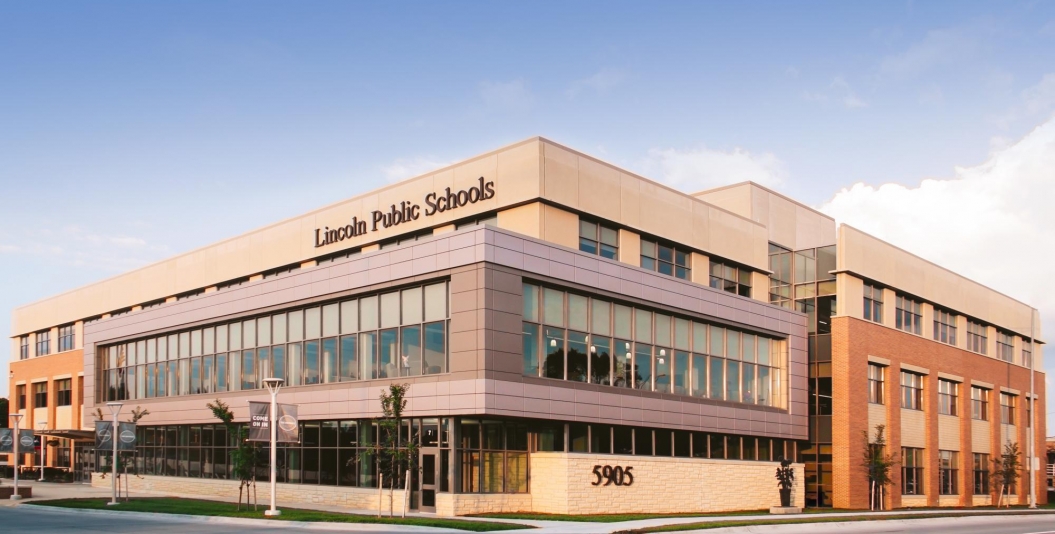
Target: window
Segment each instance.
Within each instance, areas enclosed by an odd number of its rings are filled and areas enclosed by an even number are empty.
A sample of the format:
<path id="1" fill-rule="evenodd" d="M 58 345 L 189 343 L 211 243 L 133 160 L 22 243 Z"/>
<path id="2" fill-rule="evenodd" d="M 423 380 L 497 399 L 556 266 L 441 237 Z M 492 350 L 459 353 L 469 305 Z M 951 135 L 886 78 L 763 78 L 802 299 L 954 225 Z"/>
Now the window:
<path id="1" fill-rule="evenodd" d="M 47 382 L 33 383 L 34 404 L 33 408 L 42 408 L 47 407 L 48 401 Z"/>
<path id="2" fill-rule="evenodd" d="M 17 401 L 16 410 L 23 410 L 27 408 L 26 403 L 26 385 L 17 385 Z"/>
<path id="3" fill-rule="evenodd" d="M 74 330 L 74 325 L 68 325 L 59 328 L 58 352 L 73 350 L 75 337 Z"/>
<path id="4" fill-rule="evenodd" d="M 1022 357 L 1022 365 L 1026 367 L 1033 367 L 1032 358 L 1032 342 L 1023 340 Z"/>
<path id="5" fill-rule="evenodd" d="M 901 409 L 922 410 L 922 398 L 923 376 L 918 374 L 902 371 L 901 374 L 901 389 L 902 393 L 901 404 Z"/>
<path id="6" fill-rule="evenodd" d="M 1003 361 L 1013 362 L 1013 336 L 1005 332 L 997 330 L 997 352 L 996 356 Z"/>
<path id="7" fill-rule="evenodd" d="M 263 279 L 267 279 L 291 273 L 297 271 L 301 269 L 301 265 L 298 263 L 296 263 L 273 269 L 266 271 L 262 273 Z"/>
<path id="8" fill-rule="evenodd" d="M 951 345 L 956 345 L 956 339 L 958 315 L 935 307 L 934 312 L 934 340 Z"/>
<path id="9" fill-rule="evenodd" d="M 688 280 L 691 278 L 690 257 L 691 253 L 686 250 L 676 248 L 672 245 L 651 240 L 641 239 L 641 267 L 646 269 L 653 270 L 666 275 Z"/>
<path id="10" fill-rule="evenodd" d="M 24 360 L 29 358 L 29 336 L 21 336 L 20 341 L 20 360 Z"/>
<path id="11" fill-rule="evenodd" d="M 792 251 L 770 242 L 769 249 L 770 270 L 773 272 L 770 276 L 770 302 L 789 309 L 792 304 L 791 286 L 792 278 Z"/>
<path id="12" fill-rule="evenodd" d="M 957 402 L 958 392 L 958 383 L 949 380 L 939 379 L 938 384 L 939 388 L 938 397 L 939 414 L 955 416 L 958 414 Z"/>
<path id="13" fill-rule="evenodd" d="M 1000 393 L 1001 417 L 1001 423 L 1009 425 L 1016 425 L 1015 411 L 1017 399 L 1015 395 L 1004 393 Z"/>
<path id="14" fill-rule="evenodd" d="M 461 220 L 456 223 L 456 230 L 476 225 L 491 226 L 498 227 L 498 219 L 497 214 L 493 213 L 483 215 L 468 219 Z"/>
<path id="15" fill-rule="evenodd" d="M 868 368 L 869 403 L 876 404 L 885 404 L 884 399 L 884 376 L 885 370 L 883 366 L 875 364 L 869 363 Z"/>
<path id="16" fill-rule="evenodd" d="M 924 495 L 924 460 L 923 449 L 918 448 L 902 447 L 902 491 L 903 495 Z"/>
<path id="17" fill-rule="evenodd" d="M 710 287 L 732 293 L 747 297 L 751 297 L 751 271 L 747 269 L 737 267 L 712 260 L 710 263 Z"/>
<path id="18" fill-rule="evenodd" d="M 901 330 L 919 335 L 921 334 L 921 304 L 908 297 L 898 295 L 896 299 L 896 327 Z"/>
<path id="19" fill-rule="evenodd" d="M 303 308 L 281 310 L 262 316 L 139 340 L 131 343 L 99 347 L 97 351 L 98 381 L 97 402 L 257 389 L 262 387 L 260 380 L 267 377 L 283 378 L 288 387 L 345 381 L 445 373 L 447 368 L 449 307 L 447 281 L 432 283 Z"/>
<path id="20" fill-rule="evenodd" d="M 988 414 L 989 394 L 989 390 L 975 386 L 971 386 L 971 397 L 972 419 L 987 421 L 989 418 Z"/>
<path id="21" fill-rule="evenodd" d="M 598 255 L 610 259 L 617 259 L 618 253 L 618 231 L 614 229 L 589 221 L 580 219 L 579 226 L 579 250 L 588 253 Z"/>
<path id="22" fill-rule="evenodd" d="M 524 282 L 522 318 L 522 371 L 525 376 L 584 382 L 600 385 L 660 392 L 768 406 L 782 406 L 784 398 L 782 378 L 785 341 L 606 301 Z"/>
<path id="23" fill-rule="evenodd" d="M 56 380 L 56 406 L 70 406 L 72 402 L 71 379 Z"/>
<path id="24" fill-rule="evenodd" d="M 989 480 L 989 455 L 984 453 L 973 453 L 973 493 L 976 495 L 987 495 L 990 493 Z"/>
<path id="25" fill-rule="evenodd" d="M 883 289 L 866 283 L 864 286 L 864 319 L 878 323 L 882 323 Z"/>
<path id="26" fill-rule="evenodd" d="M 939 495 L 956 495 L 959 493 L 958 488 L 958 453 L 954 451 L 939 450 Z"/>
<path id="27" fill-rule="evenodd" d="M 987 354 L 987 326 L 968 319 L 967 324 L 967 349 L 980 354 Z"/>
<path id="28" fill-rule="evenodd" d="M 204 289 L 198 289 L 189 291 L 176 295 L 176 300 L 181 301 L 193 298 L 204 294 Z"/>
<path id="29" fill-rule="evenodd" d="M 42 356 L 50 353 L 50 331 L 44 331 L 36 333 L 36 356 Z"/>

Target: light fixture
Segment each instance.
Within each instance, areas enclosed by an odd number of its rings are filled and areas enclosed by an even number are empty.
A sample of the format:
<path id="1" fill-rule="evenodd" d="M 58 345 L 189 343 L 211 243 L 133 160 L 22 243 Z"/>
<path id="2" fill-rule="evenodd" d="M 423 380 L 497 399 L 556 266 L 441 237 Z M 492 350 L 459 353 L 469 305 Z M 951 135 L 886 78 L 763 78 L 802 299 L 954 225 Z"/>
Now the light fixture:
<path id="1" fill-rule="evenodd" d="M 596 354 L 596 347 L 591 345 L 590 348 L 591 355 L 592 354 Z"/>
<path id="2" fill-rule="evenodd" d="M 554 339 L 550 341 L 550 346 L 552 347 L 556 347 L 557 345 L 557 343 L 555 339 Z"/>

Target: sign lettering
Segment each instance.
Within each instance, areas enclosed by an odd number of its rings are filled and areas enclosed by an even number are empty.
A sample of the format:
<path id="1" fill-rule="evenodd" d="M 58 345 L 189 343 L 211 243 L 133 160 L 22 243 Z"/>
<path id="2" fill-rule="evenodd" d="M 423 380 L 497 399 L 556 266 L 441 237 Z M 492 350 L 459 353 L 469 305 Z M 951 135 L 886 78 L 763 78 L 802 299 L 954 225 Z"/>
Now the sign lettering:
<path id="1" fill-rule="evenodd" d="M 386 210 L 374 210 L 368 219 L 360 219 L 355 215 L 347 225 L 335 228 L 326 227 L 315 229 L 314 240 L 315 248 L 322 247 L 371 232 L 416 220 L 423 216 L 427 217 L 493 198 L 495 194 L 495 185 L 493 181 L 485 181 L 485 177 L 480 177 L 477 185 L 461 191 L 452 191 L 449 186 L 441 193 L 434 192 L 427 194 L 424 200 L 425 208 L 410 201 L 401 201 L 398 205 L 393 204 Z"/>
<path id="2" fill-rule="evenodd" d="M 620 466 L 600 465 L 594 465 L 592 473 L 596 478 L 591 484 L 596 487 L 600 485 L 607 486 L 611 485 L 622 486 L 632 486 L 634 479 L 632 472 L 633 466 L 624 467 Z"/>

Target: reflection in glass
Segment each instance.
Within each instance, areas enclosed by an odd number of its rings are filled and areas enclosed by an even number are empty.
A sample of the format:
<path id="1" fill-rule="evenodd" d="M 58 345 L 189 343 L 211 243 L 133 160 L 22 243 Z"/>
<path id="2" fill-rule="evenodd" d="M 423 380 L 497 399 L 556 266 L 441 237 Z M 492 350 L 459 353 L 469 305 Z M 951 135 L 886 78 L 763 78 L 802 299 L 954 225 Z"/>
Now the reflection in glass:
<path id="1" fill-rule="evenodd" d="M 603 385 L 610 385 L 611 381 L 610 374 L 611 374 L 610 339 L 594 336 L 591 341 L 590 353 L 591 383 Z"/>
<path id="2" fill-rule="evenodd" d="M 422 366 L 421 328 L 418 326 L 411 326 L 402 328 L 401 335 L 401 346 L 399 366 L 400 370 L 400 376 L 416 376 L 422 373 Z"/>
<path id="3" fill-rule="evenodd" d="M 373 378 L 387 378 L 399 376 L 396 366 L 396 360 L 398 333 L 396 329 L 389 329 L 380 331 L 380 342 L 377 367 L 378 374 Z"/>
<path id="4" fill-rule="evenodd" d="M 306 385 L 318 384 L 320 379 L 319 343 L 316 339 L 315 341 L 308 341 L 304 343 L 303 368 L 303 384 Z"/>
<path id="5" fill-rule="evenodd" d="M 564 329 L 545 327 L 545 347 L 546 353 L 544 363 L 544 377 L 549 378 L 564 379 Z"/>
<path id="6" fill-rule="evenodd" d="M 539 326 L 526 322 L 522 322 L 522 341 L 523 373 L 526 376 L 539 376 L 539 364 L 538 360 L 539 346 Z"/>
<path id="7" fill-rule="evenodd" d="M 588 377 L 588 345 L 589 335 L 582 333 L 572 331 L 568 333 L 567 376 L 568 381 L 586 382 Z"/>
<path id="8" fill-rule="evenodd" d="M 425 324 L 424 341 L 424 360 L 423 365 L 425 374 L 436 374 L 446 372 L 446 323 L 443 321 Z"/>
<path id="9" fill-rule="evenodd" d="M 337 339 L 332 337 L 323 339 L 322 344 L 322 378 L 324 383 L 330 383 L 337 382 L 338 378 L 338 368 Z M 336 330 L 336 322 L 334 328 Z"/>
<path id="10" fill-rule="evenodd" d="M 340 358 L 340 381 L 352 381 L 358 379 L 357 340 L 356 334 L 341 337 Z"/>
<path id="11" fill-rule="evenodd" d="M 633 366 L 634 374 L 634 389 L 652 390 L 652 346 L 638 343 L 635 347 Z"/>

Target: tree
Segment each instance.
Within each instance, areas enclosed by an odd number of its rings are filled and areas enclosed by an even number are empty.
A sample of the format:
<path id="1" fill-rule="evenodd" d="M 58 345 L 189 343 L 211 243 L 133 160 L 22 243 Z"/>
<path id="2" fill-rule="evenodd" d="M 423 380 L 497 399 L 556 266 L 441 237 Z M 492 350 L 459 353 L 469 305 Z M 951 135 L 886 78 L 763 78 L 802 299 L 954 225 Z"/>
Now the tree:
<path id="1" fill-rule="evenodd" d="M 994 467 L 992 475 L 1000 490 L 998 495 L 997 508 L 1002 504 L 1004 495 L 1008 496 L 1007 506 L 1010 506 L 1010 501 L 1011 489 L 1016 486 L 1021 475 L 1020 471 L 1022 468 L 1020 457 L 1021 453 L 1018 442 L 1006 442 L 1001 455 L 993 459 Z"/>
<path id="2" fill-rule="evenodd" d="M 223 423 L 227 430 L 229 436 L 234 436 L 237 446 L 230 454 L 230 461 L 234 476 L 239 479 L 239 500 L 236 510 L 240 510 L 242 500 L 243 490 L 245 491 L 247 510 L 249 505 L 250 487 L 255 488 L 255 475 L 259 457 L 258 452 L 254 444 L 246 439 L 247 433 L 245 426 L 233 423 L 234 417 L 228 405 L 219 399 L 214 402 L 207 404 L 213 415 Z"/>
<path id="3" fill-rule="evenodd" d="M 411 439 L 404 440 L 400 431 L 403 426 L 403 413 L 407 405 L 406 395 L 409 390 L 409 384 L 390 384 L 387 391 L 383 390 L 379 398 L 384 416 L 378 421 L 378 433 L 372 447 L 363 450 L 360 454 L 360 461 L 372 461 L 377 458 L 379 466 L 379 472 L 383 474 L 384 481 L 388 483 L 390 502 L 390 516 L 393 516 L 393 496 L 395 487 L 403 487 L 406 480 L 406 470 L 415 469 L 419 447 Z"/>
<path id="4" fill-rule="evenodd" d="M 883 509 L 883 504 L 885 488 L 892 483 L 891 470 L 898 463 L 896 455 L 886 453 L 885 425 L 876 425 L 874 437 L 870 437 L 867 430 L 862 431 L 865 443 L 862 465 L 867 472 L 869 483 L 869 490 L 870 510 Z"/>
<path id="5" fill-rule="evenodd" d="M 149 410 L 143 409 L 138 405 L 131 412 L 132 415 L 128 422 L 135 424 L 146 416 L 150 414 Z"/>
<path id="6" fill-rule="evenodd" d="M 0 398 L 0 428 L 8 428 L 9 412 L 9 400 L 6 398 Z"/>

